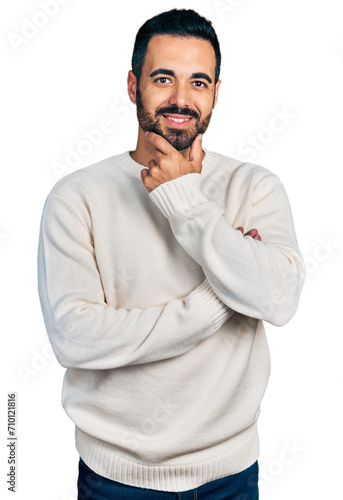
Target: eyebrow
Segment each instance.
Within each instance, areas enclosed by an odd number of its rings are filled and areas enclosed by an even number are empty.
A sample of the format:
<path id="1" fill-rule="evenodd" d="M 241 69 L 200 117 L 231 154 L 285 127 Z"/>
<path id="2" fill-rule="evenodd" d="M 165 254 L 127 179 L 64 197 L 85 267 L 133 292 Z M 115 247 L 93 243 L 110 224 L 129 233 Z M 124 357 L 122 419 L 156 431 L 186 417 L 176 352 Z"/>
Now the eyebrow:
<path id="1" fill-rule="evenodd" d="M 199 79 L 203 79 L 207 80 L 211 85 L 212 81 L 212 79 L 205 73 L 200 72 L 196 73 L 193 73 L 191 76 L 192 80 L 194 78 Z"/>
<path id="2" fill-rule="evenodd" d="M 159 74 L 163 74 L 167 75 L 172 76 L 174 77 L 175 75 L 174 71 L 162 68 L 160 68 L 152 72 L 149 76 L 149 77 L 153 77 Z"/>
<path id="3" fill-rule="evenodd" d="M 170 76 L 175 77 L 175 72 L 171 70 L 163 68 L 159 68 L 151 73 L 149 76 L 151 78 L 159 74 L 162 74 Z M 200 79 L 204 79 L 208 81 L 211 85 L 212 81 L 212 80 L 206 73 L 200 72 L 196 72 L 198 73 L 193 73 L 191 76 L 192 79 L 196 78 Z"/>

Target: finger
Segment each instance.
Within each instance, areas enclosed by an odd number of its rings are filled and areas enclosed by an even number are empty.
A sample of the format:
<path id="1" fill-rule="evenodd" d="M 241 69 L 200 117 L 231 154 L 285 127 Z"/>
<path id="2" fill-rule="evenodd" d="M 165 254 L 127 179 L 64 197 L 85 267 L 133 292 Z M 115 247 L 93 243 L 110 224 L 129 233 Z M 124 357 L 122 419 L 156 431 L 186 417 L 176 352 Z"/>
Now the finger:
<path id="1" fill-rule="evenodd" d="M 153 159 L 152 159 L 150 160 L 149 160 L 148 164 L 148 168 L 150 169 L 155 166 L 157 166 L 157 162 Z"/>
<path id="2" fill-rule="evenodd" d="M 240 226 L 236 229 L 242 232 L 243 235 L 244 233 L 244 228 Z"/>
<path id="3" fill-rule="evenodd" d="M 153 132 L 146 132 L 145 135 L 146 140 L 154 144 L 157 149 L 166 155 L 171 153 L 177 151 L 170 143 L 161 136 Z"/>
<path id="4" fill-rule="evenodd" d="M 249 230 L 245 235 L 246 236 L 250 236 L 252 237 L 258 234 L 258 230 L 254 228 L 254 229 Z"/>
<path id="5" fill-rule="evenodd" d="M 260 241 L 261 241 L 261 239 L 260 235 L 256 234 L 258 235 L 253 236 L 253 239 Z"/>
<path id="6" fill-rule="evenodd" d="M 198 134 L 191 146 L 190 154 L 189 157 L 189 161 L 196 162 L 202 162 L 203 155 L 202 144 L 202 135 Z"/>
<path id="7" fill-rule="evenodd" d="M 159 162 L 161 159 L 166 157 L 167 156 L 158 149 L 156 147 L 152 152 L 153 155 L 155 160 L 156 160 L 156 164 L 159 164 Z"/>
<path id="8" fill-rule="evenodd" d="M 149 176 L 149 170 L 146 168 L 145 168 L 141 170 L 141 178 L 144 185 L 145 178 Z"/>

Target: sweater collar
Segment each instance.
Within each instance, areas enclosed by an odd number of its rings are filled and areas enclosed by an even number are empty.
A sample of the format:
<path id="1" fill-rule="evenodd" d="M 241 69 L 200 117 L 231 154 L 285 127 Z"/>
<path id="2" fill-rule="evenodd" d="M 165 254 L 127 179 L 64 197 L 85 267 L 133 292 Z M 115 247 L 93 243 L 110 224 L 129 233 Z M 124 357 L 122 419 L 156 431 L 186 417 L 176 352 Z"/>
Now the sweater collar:
<path id="1" fill-rule="evenodd" d="M 135 161 L 130 155 L 130 151 L 126 151 L 121 155 L 121 163 L 125 170 L 133 176 L 137 178 L 141 179 L 141 170 L 146 167 Z M 214 165 L 216 158 L 216 153 L 211 152 L 204 148 L 205 155 L 202 164 L 202 169 L 201 174 L 204 178 L 211 171 Z"/>

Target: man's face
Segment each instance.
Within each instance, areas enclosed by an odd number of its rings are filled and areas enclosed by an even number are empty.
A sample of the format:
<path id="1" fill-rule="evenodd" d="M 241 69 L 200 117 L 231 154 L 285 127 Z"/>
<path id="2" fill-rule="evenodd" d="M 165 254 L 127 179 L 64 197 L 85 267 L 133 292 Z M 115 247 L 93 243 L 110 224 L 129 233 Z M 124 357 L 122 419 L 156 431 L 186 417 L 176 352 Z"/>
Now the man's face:
<path id="1" fill-rule="evenodd" d="M 145 131 L 152 131 L 162 136 L 179 151 L 189 148 L 197 135 L 205 132 L 210 122 L 212 111 L 217 99 L 220 81 L 214 84 L 216 59 L 214 50 L 210 42 L 195 38 L 184 38 L 167 35 L 156 35 L 150 40 L 140 81 L 136 91 L 136 97 L 137 115 L 140 126 Z"/>

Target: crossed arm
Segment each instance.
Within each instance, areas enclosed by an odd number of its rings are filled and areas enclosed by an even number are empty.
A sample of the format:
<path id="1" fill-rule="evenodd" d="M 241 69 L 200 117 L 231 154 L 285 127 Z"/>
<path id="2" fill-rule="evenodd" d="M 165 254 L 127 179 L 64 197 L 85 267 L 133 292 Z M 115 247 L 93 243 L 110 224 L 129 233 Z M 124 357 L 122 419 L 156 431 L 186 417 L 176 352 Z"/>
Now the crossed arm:
<path id="1" fill-rule="evenodd" d="M 178 152 L 162 137 L 149 131 L 145 137 L 152 145 L 152 158 L 149 163 L 149 170 L 144 169 L 141 173 L 143 182 L 152 200 L 169 220 L 174 236 L 187 253 L 201 266 L 215 293 L 228 307 L 244 315 L 267 321 L 277 326 L 281 326 L 288 322 L 295 313 L 305 277 L 305 267 L 297 243 L 288 197 L 279 178 L 270 173 L 260 180 L 254 188 L 250 221 L 252 228 L 244 235 L 252 238 L 242 238 L 238 231 L 244 234 L 244 229 L 240 226 L 235 230 L 225 219 L 225 210 L 213 201 L 209 201 L 200 189 L 200 183 L 203 154 L 200 135 L 193 142 L 188 159 Z M 262 232 L 262 239 L 258 232 Z"/>
<path id="2" fill-rule="evenodd" d="M 192 258 L 202 266 L 206 279 L 186 297 L 174 299 L 167 304 L 146 309 L 116 309 L 106 303 L 91 234 L 87 231 L 76 206 L 56 193 L 50 194 L 44 207 L 41 224 L 38 254 L 38 288 L 46 328 L 56 356 L 61 365 L 70 368 L 107 369 L 168 359 L 185 353 L 217 331 L 236 311 L 248 316 L 269 321 L 278 326 L 287 322 L 294 313 L 302 284 L 302 262 L 294 241 L 292 222 L 283 216 L 282 207 L 287 201 L 280 186 L 273 177 L 277 191 L 261 189 L 255 204 L 252 224 L 256 227 L 263 223 L 263 243 L 255 228 L 244 234 L 243 227 L 232 228 L 224 218 L 224 210 L 214 202 L 208 200 L 201 192 L 199 172 L 193 171 L 191 175 L 180 174 L 171 180 L 175 182 L 161 182 L 148 194 L 168 219 L 175 237 Z M 264 215 L 265 199 L 274 205 L 274 214 Z"/>

